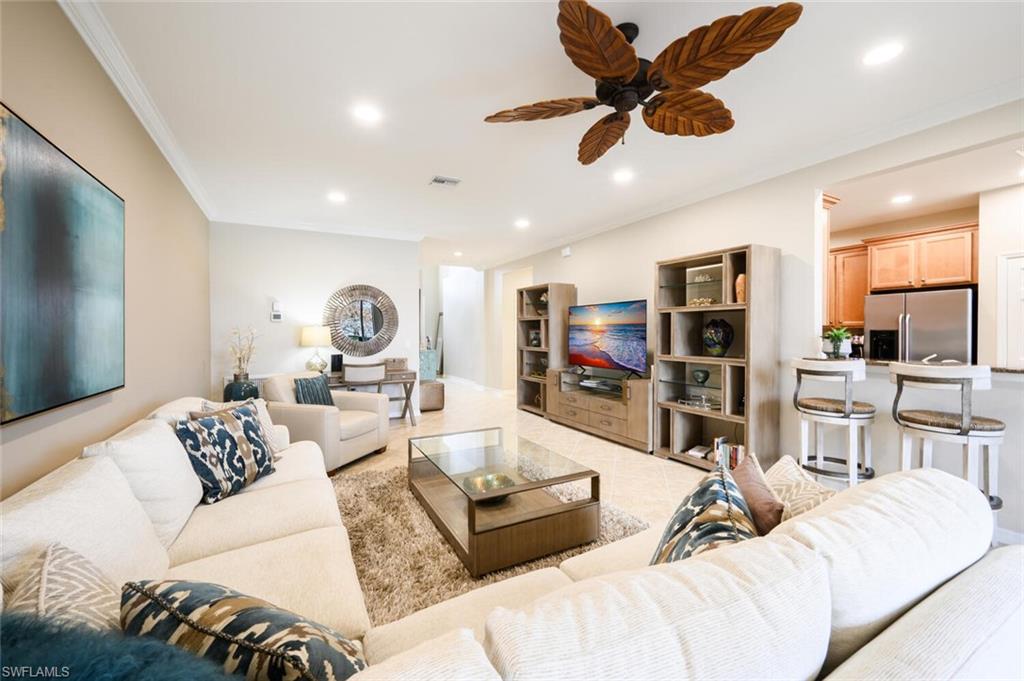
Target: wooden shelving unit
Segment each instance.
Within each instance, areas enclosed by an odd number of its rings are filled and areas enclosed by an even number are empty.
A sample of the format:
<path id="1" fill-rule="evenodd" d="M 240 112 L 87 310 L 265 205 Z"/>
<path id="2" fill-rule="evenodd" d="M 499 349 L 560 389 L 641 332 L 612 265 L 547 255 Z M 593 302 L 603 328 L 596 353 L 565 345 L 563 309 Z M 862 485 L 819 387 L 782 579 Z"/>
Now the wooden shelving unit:
<path id="1" fill-rule="evenodd" d="M 689 449 L 698 445 L 710 446 L 715 437 L 724 436 L 733 444 L 742 444 L 751 451 L 774 458 L 779 444 L 777 378 L 778 370 L 779 250 L 763 246 L 750 245 L 658 262 L 655 287 L 656 325 L 654 375 L 654 454 L 710 470 L 714 463 L 688 454 Z M 709 355 L 702 338 L 705 325 L 712 319 L 724 319 L 733 327 L 734 340 L 722 357 Z M 746 298 L 738 299 L 735 284 L 738 274 L 746 276 Z"/>
<path id="2" fill-rule="evenodd" d="M 560 369 L 566 367 L 568 352 L 568 308 L 576 304 L 577 294 L 575 285 L 560 283 L 548 283 L 517 289 L 517 404 L 520 409 L 543 416 L 548 413 L 548 398 L 547 369 Z"/>

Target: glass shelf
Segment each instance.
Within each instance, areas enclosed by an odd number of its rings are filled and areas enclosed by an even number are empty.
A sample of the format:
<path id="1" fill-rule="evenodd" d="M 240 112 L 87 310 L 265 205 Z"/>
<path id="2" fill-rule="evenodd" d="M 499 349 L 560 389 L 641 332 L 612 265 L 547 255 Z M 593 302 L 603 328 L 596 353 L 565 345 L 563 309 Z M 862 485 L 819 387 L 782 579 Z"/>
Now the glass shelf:
<path id="1" fill-rule="evenodd" d="M 721 284 L 722 279 L 712 279 L 710 280 L 687 282 L 685 286 L 697 286 L 717 284 Z"/>
<path id="2" fill-rule="evenodd" d="M 658 382 L 676 385 L 680 385 L 693 388 L 719 391 L 723 390 L 720 386 L 710 385 L 706 383 L 704 384 L 682 380 L 672 379 L 662 379 Z"/>

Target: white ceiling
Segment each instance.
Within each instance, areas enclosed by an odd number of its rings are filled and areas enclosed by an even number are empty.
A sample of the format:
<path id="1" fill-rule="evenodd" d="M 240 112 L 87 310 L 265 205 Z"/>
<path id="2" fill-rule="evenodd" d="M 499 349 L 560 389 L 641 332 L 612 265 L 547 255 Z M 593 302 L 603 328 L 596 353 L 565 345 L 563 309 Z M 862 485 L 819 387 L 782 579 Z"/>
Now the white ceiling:
<path id="1" fill-rule="evenodd" d="M 1021 183 L 1024 179 L 1024 158 L 1016 152 L 1024 148 L 1024 138 L 1017 138 L 897 169 L 849 181 L 825 190 L 841 200 L 830 211 L 830 225 L 832 232 L 978 205 L 979 193 Z M 891 200 L 896 195 L 908 195 L 912 197 L 911 203 L 894 205 Z"/>
<path id="2" fill-rule="evenodd" d="M 670 138 L 648 131 L 637 111 L 625 142 L 589 168 L 576 163 L 577 140 L 602 113 L 592 111 L 550 121 L 499 125 L 483 123 L 483 116 L 504 108 L 550 98 L 593 95 L 593 83 L 567 60 L 559 43 L 552 3 L 155 3 L 129 2 L 64 6 L 212 220 L 415 239 L 428 237 L 432 252 L 449 261 L 481 266 L 496 264 L 1020 97 L 1024 70 L 1021 3 L 807 3 L 802 19 L 774 48 L 706 89 L 726 101 L 737 123 L 729 133 L 709 138 Z M 616 22 L 633 21 L 639 25 L 638 54 L 652 59 L 670 40 L 722 15 L 743 11 L 750 3 L 598 3 Z M 893 38 L 906 42 L 904 55 L 888 65 L 870 70 L 860 63 L 866 49 Z M 353 123 L 348 109 L 360 98 L 380 104 L 386 118 L 372 130 Z M 635 183 L 615 186 L 609 176 L 623 165 L 636 170 Z M 463 179 L 455 189 L 427 186 L 435 173 Z M 326 202 L 325 194 L 335 188 L 350 197 L 342 206 Z M 522 215 L 532 220 L 532 228 L 518 232 L 511 223 Z"/>

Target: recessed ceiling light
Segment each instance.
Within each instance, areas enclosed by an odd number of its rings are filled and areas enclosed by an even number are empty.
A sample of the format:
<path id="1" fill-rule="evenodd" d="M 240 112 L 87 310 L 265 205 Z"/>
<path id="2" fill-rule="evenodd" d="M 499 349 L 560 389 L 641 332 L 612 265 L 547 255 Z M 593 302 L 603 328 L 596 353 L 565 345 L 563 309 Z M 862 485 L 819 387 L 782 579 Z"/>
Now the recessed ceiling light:
<path id="1" fill-rule="evenodd" d="M 515 220 L 514 225 L 517 229 L 526 229 L 531 225 L 530 221 L 526 218 L 520 218 Z"/>
<path id="2" fill-rule="evenodd" d="M 456 257 L 461 257 L 463 256 L 463 252 L 459 251 L 454 251 L 453 254 Z"/>
<path id="3" fill-rule="evenodd" d="M 866 66 L 877 66 L 892 60 L 899 56 L 904 51 L 904 46 L 901 42 L 892 41 L 877 46 L 868 51 L 863 57 L 862 62 Z"/>
<path id="4" fill-rule="evenodd" d="M 379 123 L 383 117 L 382 111 L 376 106 L 367 102 L 359 102 L 352 107 L 351 112 L 352 116 L 359 122 L 368 125 L 373 125 Z"/>
<path id="5" fill-rule="evenodd" d="M 629 168 L 622 168 L 615 171 L 612 176 L 613 181 L 619 184 L 626 184 L 630 182 L 634 179 L 635 175 L 634 171 Z"/>
<path id="6" fill-rule="evenodd" d="M 909 194 L 901 194 L 892 197 L 891 202 L 893 204 L 900 205 L 909 203 L 913 200 L 913 196 Z"/>
<path id="7" fill-rule="evenodd" d="M 330 191 L 327 195 L 327 200 L 333 203 L 343 203 L 347 200 L 347 196 L 343 193 L 339 191 Z"/>

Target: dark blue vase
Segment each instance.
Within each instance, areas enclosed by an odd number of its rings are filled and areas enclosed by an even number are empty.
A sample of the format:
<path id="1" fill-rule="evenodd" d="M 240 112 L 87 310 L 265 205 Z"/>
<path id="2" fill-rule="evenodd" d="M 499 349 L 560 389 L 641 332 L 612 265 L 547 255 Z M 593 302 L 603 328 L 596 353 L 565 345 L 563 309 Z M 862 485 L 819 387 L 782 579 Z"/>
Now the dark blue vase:
<path id="1" fill-rule="evenodd" d="M 259 397 L 259 392 L 257 384 L 248 379 L 248 374 L 235 374 L 232 381 L 225 386 L 222 399 L 226 402 L 243 401 L 251 398 L 255 398 Z"/>
<path id="2" fill-rule="evenodd" d="M 708 355 L 719 357 L 724 356 L 733 342 L 734 336 L 734 331 L 732 326 L 728 322 L 723 319 L 712 319 L 705 325 L 702 336 L 703 342 Z"/>

